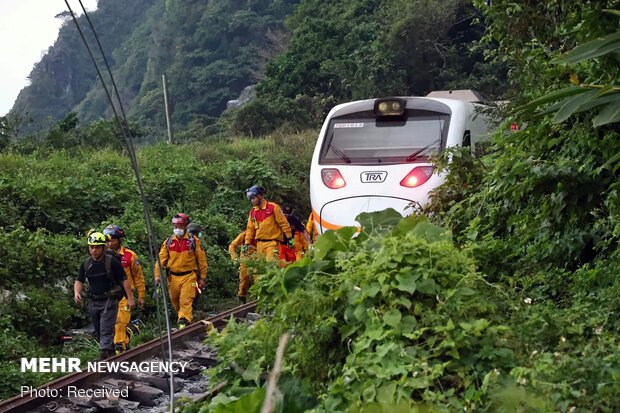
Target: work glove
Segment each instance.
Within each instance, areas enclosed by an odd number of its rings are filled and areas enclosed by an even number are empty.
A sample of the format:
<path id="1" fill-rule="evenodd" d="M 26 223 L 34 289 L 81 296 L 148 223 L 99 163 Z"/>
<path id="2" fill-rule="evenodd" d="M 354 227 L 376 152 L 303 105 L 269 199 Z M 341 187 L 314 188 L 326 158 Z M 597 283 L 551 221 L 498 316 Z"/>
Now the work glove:
<path id="1" fill-rule="evenodd" d="M 241 251 L 243 253 L 245 253 L 249 251 L 250 245 L 246 244 L 244 244 L 243 246 L 242 244 Z"/>
<path id="2" fill-rule="evenodd" d="M 293 248 L 294 246 L 294 239 L 290 238 L 292 239 L 288 239 L 286 243 L 289 248 Z"/>

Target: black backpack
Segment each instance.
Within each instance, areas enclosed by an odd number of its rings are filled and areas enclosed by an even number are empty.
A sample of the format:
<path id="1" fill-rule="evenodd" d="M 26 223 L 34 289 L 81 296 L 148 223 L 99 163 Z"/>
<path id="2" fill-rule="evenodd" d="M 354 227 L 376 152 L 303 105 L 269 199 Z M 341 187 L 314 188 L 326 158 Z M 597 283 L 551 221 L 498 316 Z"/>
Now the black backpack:
<path id="1" fill-rule="evenodd" d="M 111 282 L 113 286 L 110 291 L 104 294 L 107 297 L 96 297 L 99 298 L 109 298 L 120 299 L 127 296 L 124 290 L 123 286 L 118 284 L 115 277 L 113 276 L 111 266 L 112 268 L 112 260 L 116 260 L 121 265 L 121 256 L 115 251 L 108 249 L 106 249 L 104 253 L 104 262 L 106 273 L 108 278 Z M 93 260 L 91 256 L 90 256 L 85 259 L 84 263 L 84 267 L 85 271 L 92 265 Z"/>

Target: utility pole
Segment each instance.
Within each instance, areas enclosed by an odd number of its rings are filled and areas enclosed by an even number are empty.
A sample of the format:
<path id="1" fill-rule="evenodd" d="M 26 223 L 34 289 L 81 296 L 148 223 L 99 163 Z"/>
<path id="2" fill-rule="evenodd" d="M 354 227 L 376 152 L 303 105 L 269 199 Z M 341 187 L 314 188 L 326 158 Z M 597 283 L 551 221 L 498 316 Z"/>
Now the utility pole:
<path id="1" fill-rule="evenodd" d="M 167 91 L 167 82 L 166 75 L 162 73 L 163 92 L 164 96 L 165 110 L 167 126 L 168 138 L 168 144 L 172 144 L 173 140 L 173 135 L 170 117 L 168 100 Z"/>

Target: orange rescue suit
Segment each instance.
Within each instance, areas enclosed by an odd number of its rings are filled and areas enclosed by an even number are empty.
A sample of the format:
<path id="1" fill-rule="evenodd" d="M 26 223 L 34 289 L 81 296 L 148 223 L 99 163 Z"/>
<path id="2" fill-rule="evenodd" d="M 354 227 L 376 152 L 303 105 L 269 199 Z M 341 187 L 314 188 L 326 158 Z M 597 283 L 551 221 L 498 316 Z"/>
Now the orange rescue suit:
<path id="1" fill-rule="evenodd" d="M 145 296 L 145 280 L 142 268 L 139 262 L 137 254 L 133 251 L 125 247 L 121 246 L 118 252 L 121 257 L 121 263 L 131 287 L 132 291 L 137 291 L 138 295 L 138 300 L 144 300 Z M 127 335 L 127 326 L 131 319 L 131 311 L 127 303 L 127 298 L 123 297 L 119 302 L 118 309 L 117 318 L 115 326 L 114 343 L 122 346 L 122 350 L 126 349 L 130 339 Z"/>
<path id="2" fill-rule="evenodd" d="M 313 213 L 311 212 L 306 225 L 306 230 L 311 238 L 312 242 L 315 242 L 318 236 L 318 231 L 317 226 L 313 218 Z"/>
<path id="3" fill-rule="evenodd" d="M 236 260 L 240 257 L 239 268 L 239 284 L 238 297 L 247 297 L 247 296 L 251 281 L 248 275 L 248 269 L 244 261 L 253 254 L 256 250 L 255 246 L 249 246 L 248 251 L 241 251 L 239 256 L 237 253 L 237 248 L 243 247 L 245 240 L 245 231 L 242 231 L 229 245 L 228 250 L 232 260 Z"/>
<path id="4" fill-rule="evenodd" d="M 261 198 L 260 204 L 252 208 L 249 215 L 245 233 L 245 244 L 249 245 L 256 243 L 257 252 L 258 256 L 271 260 L 278 256 L 278 252 L 279 244 L 284 241 L 284 236 L 291 240 L 292 235 L 290 226 L 279 205 Z"/>
<path id="5" fill-rule="evenodd" d="M 160 249 L 159 258 L 162 266 L 168 269 L 168 277 L 167 277 L 171 302 L 178 316 L 178 320 L 184 318 L 190 322 L 192 321 L 192 307 L 193 301 L 197 293 L 197 278 L 206 279 L 208 265 L 205 253 L 198 238 L 193 235 L 193 242 L 195 246 L 195 252 L 193 248 L 187 232 L 181 237 L 174 235 L 164 241 Z M 154 271 L 155 279 L 157 282 L 160 277 L 160 269 L 157 263 Z"/>

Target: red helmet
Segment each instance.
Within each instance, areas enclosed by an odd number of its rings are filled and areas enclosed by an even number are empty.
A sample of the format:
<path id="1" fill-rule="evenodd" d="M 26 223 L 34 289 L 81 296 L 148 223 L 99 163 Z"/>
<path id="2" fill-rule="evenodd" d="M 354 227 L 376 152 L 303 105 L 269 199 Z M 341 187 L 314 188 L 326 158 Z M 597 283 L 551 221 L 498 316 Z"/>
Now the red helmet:
<path id="1" fill-rule="evenodd" d="M 191 218 L 187 215 L 182 213 L 177 213 L 172 219 L 172 224 L 178 224 L 187 225 L 191 222 Z"/>

